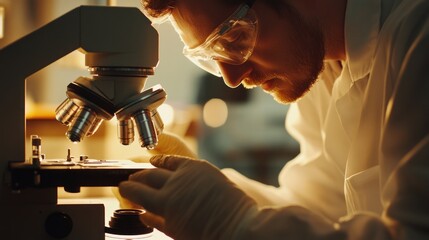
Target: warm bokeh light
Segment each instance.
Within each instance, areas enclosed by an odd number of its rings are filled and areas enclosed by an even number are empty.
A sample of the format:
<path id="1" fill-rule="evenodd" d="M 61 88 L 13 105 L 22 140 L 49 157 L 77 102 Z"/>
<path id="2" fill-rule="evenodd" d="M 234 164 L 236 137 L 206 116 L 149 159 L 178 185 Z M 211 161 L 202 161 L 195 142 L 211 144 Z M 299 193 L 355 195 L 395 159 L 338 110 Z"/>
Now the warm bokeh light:
<path id="1" fill-rule="evenodd" d="M 165 125 L 171 125 L 174 119 L 174 110 L 172 106 L 164 103 L 165 104 L 163 104 L 157 108 L 158 113 L 160 114 L 161 118 L 163 121 Z"/>
<path id="2" fill-rule="evenodd" d="M 228 109 L 226 103 L 222 100 L 220 99 L 214 98 L 206 102 L 203 108 L 203 119 L 205 124 L 211 127 L 219 127 L 223 125 L 226 121 L 228 116 Z"/>
<path id="3" fill-rule="evenodd" d="M 3 38 L 4 34 L 3 36 L 4 30 L 4 7 L 0 6 L 0 39 Z"/>

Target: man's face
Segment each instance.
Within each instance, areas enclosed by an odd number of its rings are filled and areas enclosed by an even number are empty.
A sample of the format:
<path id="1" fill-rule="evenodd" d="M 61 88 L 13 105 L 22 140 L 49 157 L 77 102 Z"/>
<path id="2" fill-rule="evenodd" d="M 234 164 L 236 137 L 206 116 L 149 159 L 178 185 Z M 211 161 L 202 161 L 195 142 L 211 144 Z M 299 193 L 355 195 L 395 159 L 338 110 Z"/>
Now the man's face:
<path id="1" fill-rule="evenodd" d="M 324 50 L 323 37 L 318 28 L 302 18 L 298 12 L 288 6 L 284 6 L 280 11 L 267 5 L 261 0 L 257 0 L 252 8 L 258 17 L 259 31 L 257 41 L 253 53 L 245 63 L 238 65 L 231 65 L 226 63 L 218 62 L 225 83 L 231 87 L 236 87 L 240 84 L 247 88 L 260 87 L 275 98 L 278 102 L 287 103 L 295 101 L 308 91 L 315 81 L 323 66 Z M 174 24 L 177 31 L 186 45 L 192 48 L 201 44 L 219 24 L 223 22 L 237 9 L 239 5 L 225 3 L 218 0 L 179 0 L 173 13 Z"/>

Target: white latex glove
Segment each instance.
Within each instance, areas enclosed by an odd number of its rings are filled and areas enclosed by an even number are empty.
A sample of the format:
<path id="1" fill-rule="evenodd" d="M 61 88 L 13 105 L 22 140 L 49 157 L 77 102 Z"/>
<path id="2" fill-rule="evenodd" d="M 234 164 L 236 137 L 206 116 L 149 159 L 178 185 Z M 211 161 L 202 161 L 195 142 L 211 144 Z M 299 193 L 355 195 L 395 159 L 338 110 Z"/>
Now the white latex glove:
<path id="1" fill-rule="evenodd" d="M 149 151 L 149 153 L 153 155 L 160 154 L 178 155 L 193 158 L 197 158 L 196 154 L 192 151 L 180 137 L 171 133 L 166 133 L 164 132 L 158 136 L 158 143 L 155 149 Z M 141 208 L 141 207 L 131 202 L 126 199 L 122 198 L 117 187 L 113 187 L 112 190 L 113 195 L 117 198 L 119 202 L 120 208 Z M 146 156 L 141 156 L 130 159 L 135 162 L 148 162 L 150 157 Z"/>
<path id="2" fill-rule="evenodd" d="M 119 186 L 120 194 L 131 201 L 145 208 L 147 213 L 143 214 L 141 220 L 146 224 L 162 231 L 175 239 L 232 239 L 239 229 L 246 224 L 246 220 L 251 219 L 257 212 L 256 203 L 233 184 L 215 167 L 206 161 L 177 156 L 158 155 L 151 158 L 150 163 L 159 168 L 140 171 L 130 176 L 129 181 L 122 182 Z"/>
<path id="3" fill-rule="evenodd" d="M 158 136 L 158 143 L 154 150 L 149 150 L 149 153 L 154 154 L 152 155 L 161 154 L 176 155 L 185 156 L 191 158 L 197 158 L 197 156 L 186 144 L 180 137 L 171 133 L 168 133 L 164 132 Z"/>

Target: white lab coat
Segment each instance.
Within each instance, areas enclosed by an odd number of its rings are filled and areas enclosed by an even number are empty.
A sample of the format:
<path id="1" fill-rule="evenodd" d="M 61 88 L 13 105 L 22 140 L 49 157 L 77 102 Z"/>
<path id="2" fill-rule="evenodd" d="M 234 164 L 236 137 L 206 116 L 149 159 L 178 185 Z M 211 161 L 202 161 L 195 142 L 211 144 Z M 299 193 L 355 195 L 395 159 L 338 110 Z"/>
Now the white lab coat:
<path id="1" fill-rule="evenodd" d="M 332 88 L 329 79 L 338 67 L 331 65 L 321 77 L 325 79 L 318 82 L 308 94 L 290 107 L 286 122 L 289 132 L 300 142 L 301 153 L 284 167 L 279 176 L 280 188 L 264 185 L 248 179 L 229 169 L 223 170 L 225 174 L 256 200 L 263 210 L 248 231 L 250 238 L 276 239 L 429 239 L 429 0 L 348 0 L 346 14 L 345 30 L 347 59 Z M 306 209 L 289 207 L 294 205 L 302 206 Z M 268 207 L 279 208 L 274 210 Z"/>

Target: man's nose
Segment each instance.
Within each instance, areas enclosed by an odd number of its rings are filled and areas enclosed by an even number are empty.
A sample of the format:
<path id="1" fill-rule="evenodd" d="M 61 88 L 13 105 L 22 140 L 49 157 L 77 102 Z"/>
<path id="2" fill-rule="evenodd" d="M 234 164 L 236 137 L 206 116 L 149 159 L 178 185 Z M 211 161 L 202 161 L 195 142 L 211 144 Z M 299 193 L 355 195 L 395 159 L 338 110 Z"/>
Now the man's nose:
<path id="1" fill-rule="evenodd" d="M 248 68 L 243 64 L 239 65 L 233 65 L 225 63 L 219 62 L 217 62 L 223 78 L 226 85 L 231 88 L 235 88 L 239 86 L 244 78 L 246 77 L 246 73 L 248 72 Z"/>

